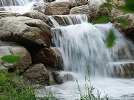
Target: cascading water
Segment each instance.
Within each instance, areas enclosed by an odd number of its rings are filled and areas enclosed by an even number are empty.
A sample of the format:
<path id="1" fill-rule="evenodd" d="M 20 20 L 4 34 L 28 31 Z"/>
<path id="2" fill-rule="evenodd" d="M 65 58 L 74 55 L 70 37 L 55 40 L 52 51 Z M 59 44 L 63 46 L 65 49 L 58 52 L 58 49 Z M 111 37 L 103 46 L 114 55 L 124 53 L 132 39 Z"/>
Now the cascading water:
<path id="1" fill-rule="evenodd" d="M 81 75 L 87 76 L 88 74 L 87 69 L 91 70 L 91 72 L 90 73 L 94 75 L 101 74 L 106 74 L 106 63 L 112 61 L 110 52 L 109 52 L 108 48 L 105 47 L 105 43 L 104 41 L 106 38 L 106 33 L 104 33 L 99 30 L 93 25 L 86 23 L 81 23 L 83 24 L 71 25 L 66 27 L 62 27 L 60 28 L 62 32 L 62 37 L 57 36 L 56 40 L 55 41 L 56 47 L 60 47 L 60 51 L 61 51 L 64 63 L 65 70 L 67 71 L 71 71 L 75 72 L 83 74 Z M 101 71 L 102 70 L 104 71 Z"/>
<path id="2" fill-rule="evenodd" d="M 36 3 L 40 3 L 40 4 L 45 2 L 42 0 L 0 0 L 0 7 L 4 8 L 5 11 L 17 13 L 22 13 L 20 14 L 33 10 L 34 6 L 39 5 Z"/>
<path id="3" fill-rule="evenodd" d="M 53 41 L 56 47 L 60 50 L 64 64 L 64 71 L 70 72 L 75 74 L 75 77 L 78 82 L 78 84 L 77 85 L 76 81 L 69 81 L 64 83 L 60 85 L 58 85 L 47 87 L 47 89 L 53 91 L 53 93 L 58 94 L 59 99 L 63 100 L 63 98 L 66 100 L 72 100 L 79 99 L 79 95 L 78 86 L 79 84 L 80 89 L 82 93 L 85 93 L 85 84 L 87 84 L 84 79 L 90 80 L 91 84 L 97 89 L 101 92 L 102 96 L 107 95 L 110 99 L 115 100 L 115 99 L 122 100 L 134 100 L 133 96 L 134 84 L 133 85 L 134 79 L 128 79 L 116 78 L 115 79 L 116 75 L 119 77 L 122 77 L 117 75 L 118 70 L 121 76 L 124 73 L 122 68 L 126 65 L 131 63 L 133 65 L 134 62 L 132 52 L 134 48 L 133 44 L 129 41 L 119 32 L 109 23 L 107 24 L 99 24 L 93 25 L 82 20 L 75 25 L 64 26 L 58 25 L 54 25 L 54 29 L 52 29 Z M 106 45 L 106 41 L 110 30 L 113 30 L 114 34 L 116 38 L 115 45 L 111 48 L 107 48 Z M 55 33 L 55 29 L 55 28 L 60 30 L 60 34 Z M 53 21 L 55 21 L 56 22 L 57 21 L 53 19 Z M 115 69 L 118 68 L 119 70 Z M 71 21 L 71 16 L 70 19 Z M 126 87 L 125 89 L 123 88 Z"/>
<path id="4" fill-rule="evenodd" d="M 33 6 L 34 2 L 31 2 L 27 0 L 0 0 L 0 6 L 5 9 L 5 11 L 17 13 L 22 13 L 26 12 L 31 11 Z"/>
<path id="5" fill-rule="evenodd" d="M 58 15 L 58 18 L 60 18 L 60 20 L 64 26 L 71 25 L 79 24 L 79 23 L 83 22 L 87 22 L 88 19 L 86 15 L 84 14 L 82 15 Z M 53 27 L 57 28 L 55 27 L 60 27 L 63 25 L 60 25 L 57 21 L 56 19 L 55 21 L 55 17 L 57 16 L 49 16 L 50 19 L 53 24 Z"/>
<path id="6" fill-rule="evenodd" d="M 0 3 L 0 5 L 1 7 L 6 6 L 23 6 L 29 3 L 28 0 L 1 0 Z"/>
<path id="7" fill-rule="evenodd" d="M 53 36 L 54 40 L 53 40 L 56 46 L 57 47 L 58 47 L 62 54 L 64 65 L 65 70 L 67 71 L 71 71 L 83 74 L 84 76 L 89 74 L 88 70 L 87 72 L 88 68 L 90 70 L 90 74 L 94 76 L 109 76 L 114 74 L 114 67 L 112 67 L 111 63 L 118 62 L 123 62 L 127 60 L 131 60 L 132 58 L 132 56 L 130 50 L 134 50 L 134 48 L 130 45 L 132 45 L 131 42 L 124 38 L 124 36 L 120 33 L 110 24 L 103 24 L 93 25 L 86 22 L 85 23 L 86 19 L 84 16 L 85 20 L 80 20 L 76 21 L 77 24 L 76 25 L 71 25 L 64 27 L 60 27 L 60 26 L 55 20 L 51 18 L 52 21 L 56 28 L 56 25 L 61 31 L 62 36 L 59 36 L 59 34 L 54 33 L 55 31 L 51 34 L 55 35 Z M 107 48 L 105 43 L 110 30 L 113 30 L 114 34 L 116 38 L 116 42 L 114 46 L 111 48 Z M 69 21 L 68 19 L 68 23 L 70 24 L 75 24 L 70 21 L 71 20 L 73 20 L 71 16 Z M 122 52 L 124 52 L 122 57 L 118 54 Z M 79 19 L 83 18 L 79 16 L 75 16 L 78 17 L 74 19 Z M 64 22 L 66 21 L 62 18 Z M 82 23 L 80 24 L 78 24 L 78 23 Z"/>

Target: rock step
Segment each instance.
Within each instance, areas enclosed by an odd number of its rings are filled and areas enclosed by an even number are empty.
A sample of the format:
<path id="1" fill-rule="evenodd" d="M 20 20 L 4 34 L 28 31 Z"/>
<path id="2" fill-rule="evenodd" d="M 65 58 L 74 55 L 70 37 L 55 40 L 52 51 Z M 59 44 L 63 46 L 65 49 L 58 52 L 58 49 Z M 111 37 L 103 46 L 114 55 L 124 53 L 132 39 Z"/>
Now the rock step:
<path id="1" fill-rule="evenodd" d="M 109 64 L 112 68 L 112 72 L 113 70 L 112 75 L 114 77 L 127 78 L 133 78 L 134 76 L 134 61 L 129 61 L 131 62 L 113 62 L 110 64 Z"/>
<path id="2" fill-rule="evenodd" d="M 79 24 L 83 22 L 87 22 L 88 20 L 87 15 L 85 14 L 72 14 L 70 15 L 54 15 L 48 16 L 52 23 L 53 23 L 53 27 L 57 27 L 70 25 L 75 24 Z"/>

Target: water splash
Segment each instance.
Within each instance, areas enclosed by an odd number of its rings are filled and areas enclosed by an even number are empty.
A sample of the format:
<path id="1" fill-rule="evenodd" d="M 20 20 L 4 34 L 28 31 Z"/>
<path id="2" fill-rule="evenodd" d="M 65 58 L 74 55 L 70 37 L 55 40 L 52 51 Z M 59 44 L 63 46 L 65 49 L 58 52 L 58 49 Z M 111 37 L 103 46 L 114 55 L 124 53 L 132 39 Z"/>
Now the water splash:
<path id="1" fill-rule="evenodd" d="M 130 42 L 124 38 L 124 36 L 117 31 L 112 25 L 108 24 L 103 24 L 93 25 L 86 22 L 83 23 L 75 25 L 71 25 L 66 27 L 60 27 L 59 29 L 61 30 L 62 34 L 62 36 L 61 36 L 54 34 L 54 41 L 57 48 L 58 46 L 60 50 L 63 58 L 65 71 L 71 71 L 83 74 L 85 76 L 89 75 L 88 74 L 87 69 L 91 70 L 90 71 L 90 74 L 94 76 L 110 76 L 112 72 L 113 74 L 114 69 L 108 66 L 109 63 L 116 61 L 116 62 L 126 60 L 126 59 L 131 60 L 132 58 L 130 50 L 129 52 L 130 47 L 134 50 L 131 46 L 131 42 Z M 110 49 L 106 47 L 105 42 L 109 33 L 109 31 L 112 29 L 114 31 L 116 38 L 116 43 L 114 47 Z M 118 55 L 119 50 L 122 50 L 124 53 L 122 58 L 119 54 Z"/>
<path id="2" fill-rule="evenodd" d="M 55 33 L 55 28 L 52 33 L 53 37 L 53 43 L 54 41 L 56 47 L 61 51 L 64 63 L 64 70 L 70 72 L 75 73 L 76 79 L 79 83 L 79 84 L 76 83 L 76 81 L 69 81 L 64 83 L 60 85 L 56 85 L 48 87 L 46 88 L 49 90 L 53 92 L 58 97 L 62 97 L 58 99 L 61 100 L 71 100 L 80 99 L 80 95 L 78 90 L 78 84 L 79 86 L 83 94 L 86 90 L 84 85 L 89 83 L 85 82 L 84 81 L 85 76 L 86 77 L 96 89 L 95 88 L 94 94 L 96 94 L 97 88 L 101 93 L 102 97 L 106 95 L 112 100 L 132 100 L 134 99 L 133 95 L 134 85 L 133 86 L 134 79 L 122 79 L 117 77 L 125 77 L 123 76 L 132 77 L 131 74 L 133 75 L 134 55 L 134 47 L 132 43 L 128 40 L 117 30 L 111 25 L 113 24 L 99 24 L 93 25 L 89 23 L 85 22 L 79 22 L 81 23 L 74 25 L 64 26 L 58 25 L 60 26 L 54 27 L 60 30 L 60 34 Z M 105 44 L 105 42 L 109 33 L 109 32 L 112 29 L 116 38 L 115 45 L 111 48 L 107 48 Z M 89 74 L 87 68 L 90 72 L 90 76 Z"/>

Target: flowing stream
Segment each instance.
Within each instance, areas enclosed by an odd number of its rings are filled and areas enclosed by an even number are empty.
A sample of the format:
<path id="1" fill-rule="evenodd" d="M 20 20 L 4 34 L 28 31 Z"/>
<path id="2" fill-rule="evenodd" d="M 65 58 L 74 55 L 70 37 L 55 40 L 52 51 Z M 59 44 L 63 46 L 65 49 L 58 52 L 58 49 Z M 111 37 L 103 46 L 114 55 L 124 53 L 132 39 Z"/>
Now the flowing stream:
<path id="1" fill-rule="evenodd" d="M 133 94 L 134 88 L 134 79 L 130 78 L 132 73 L 131 68 L 133 69 L 134 62 L 133 59 L 134 56 L 132 55 L 134 48 L 133 44 L 122 35 L 119 31 L 115 29 L 111 23 L 103 24 L 96 24 L 94 25 L 87 22 L 87 18 L 83 15 L 75 16 L 76 17 L 70 15 L 70 17 L 66 18 L 66 16 L 61 16 L 65 26 L 59 25 L 57 21 L 54 18 L 50 17 L 51 21 L 53 22 L 54 26 L 52 33 L 53 37 L 53 42 L 58 49 L 60 50 L 64 64 L 64 71 L 68 73 L 73 73 L 72 75 L 74 76 L 74 80 L 70 81 L 67 81 L 60 85 L 56 85 L 48 87 L 46 89 L 50 90 L 58 96 L 60 100 L 76 100 L 80 98 L 80 92 L 84 94 L 85 93 L 86 93 L 87 88 L 84 87 L 87 85 L 92 86 L 95 88 L 94 92 L 95 96 L 98 90 L 100 91 L 102 97 L 106 95 L 112 100 L 133 100 L 134 98 L 134 92 Z M 115 45 L 111 48 L 106 47 L 106 41 L 109 34 L 111 30 L 114 32 L 115 38 Z M 62 30 L 60 35 L 55 33 L 54 29 L 58 29 Z M 73 23 L 74 18 L 77 22 Z M 80 90 L 79 92 L 78 85 L 80 89 Z M 65 21 L 68 20 L 69 22 Z M 66 24 L 69 23 L 69 25 Z"/>

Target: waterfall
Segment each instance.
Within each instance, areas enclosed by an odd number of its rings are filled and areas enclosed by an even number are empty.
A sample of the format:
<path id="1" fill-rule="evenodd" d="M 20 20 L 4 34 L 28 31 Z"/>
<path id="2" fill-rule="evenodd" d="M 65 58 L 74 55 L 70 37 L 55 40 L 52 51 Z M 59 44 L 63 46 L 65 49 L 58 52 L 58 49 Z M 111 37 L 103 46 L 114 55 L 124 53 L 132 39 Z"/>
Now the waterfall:
<path id="1" fill-rule="evenodd" d="M 87 22 L 88 20 L 87 16 L 85 14 L 82 14 L 82 15 L 58 15 L 58 16 L 49 16 L 49 17 L 52 23 L 53 23 L 53 27 L 57 28 L 56 27 L 60 27 L 60 26 L 75 25 L 75 24 L 78 24 L 82 22 Z M 60 22 L 57 21 L 57 20 L 60 20 Z M 61 23 L 62 25 L 60 25 Z M 58 19 L 56 20 L 56 19 Z"/>
<path id="2" fill-rule="evenodd" d="M 88 84 L 92 84 L 95 88 L 94 93 L 99 90 L 101 93 L 102 97 L 106 95 L 111 99 L 109 100 L 132 100 L 134 99 L 133 94 L 134 86 L 133 81 L 134 83 L 134 79 L 124 79 L 119 77 L 125 77 L 129 78 L 134 76 L 132 76 L 134 71 L 134 59 L 134 47 L 133 43 L 126 39 L 124 35 L 117 30 L 111 23 L 103 24 L 97 24 L 93 25 L 93 24 L 87 22 L 87 18 L 85 17 L 81 17 L 84 15 L 76 15 L 75 17 L 69 16 L 68 18 L 65 16 L 54 17 L 49 17 L 53 24 L 52 33 L 53 38 L 52 39 L 53 42 L 55 47 L 61 52 L 64 65 L 64 71 L 66 72 L 73 73 L 74 77 L 77 82 L 72 80 L 73 81 L 67 81 L 60 85 L 56 85 L 52 86 L 46 88 L 51 91 L 56 95 L 56 93 L 59 100 L 79 100 L 80 98 L 78 87 L 78 85 L 82 94 L 87 93 L 85 86 L 91 86 Z M 114 46 L 110 48 L 106 47 L 106 42 L 108 37 L 111 30 L 113 31 L 115 38 L 115 42 Z M 85 78 L 91 82 L 87 84 L 87 81 L 85 81 Z M 77 20 L 74 24 L 73 21 L 74 19 L 78 19 Z"/>
<path id="3" fill-rule="evenodd" d="M 53 41 L 56 47 L 58 47 L 62 54 L 62 56 L 64 64 L 64 70 L 66 71 L 70 71 L 76 73 L 82 74 L 84 76 L 88 76 L 89 72 L 91 76 L 115 76 L 114 72 L 115 70 L 115 63 L 123 63 L 127 61 L 129 62 L 133 62 L 132 59 L 133 57 L 131 53 L 134 49 L 131 42 L 127 40 L 124 36 L 113 27 L 112 24 L 99 24 L 93 25 L 89 23 L 82 19 L 83 18 L 87 19 L 84 17 L 76 16 L 76 19 L 79 21 L 74 21 L 77 23 L 73 23 L 74 18 L 70 17 L 70 19 L 68 18 L 67 17 L 68 23 L 65 23 L 70 25 L 66 26 L 62 26 L 58 24 L 58 22 L 50 17 L 50 18 L 54 25 L 54 27 L 59 27 L 57 28 L 61 30 L 61 35 L 54 33 L 55 31 L 52 32 L 53 37 Z M 114 34 L 116 38 L 115 45 L 111 48 L 107 48 L 106 45 L 106 40 L 108 36 L 110 30 L 113 30 Z M 63 22 L 65 22 L 65 18 L 64 20 L 62 16 Z"/>
<path id="4" fill-rule="evenodd" d="M 9 6 L 23 6 L 29 3 L 28 0 L 0 0 L 0 7 Z"/>
<path id="5" fill-rule="evenodd" d="M 33 10 L 34 7 L 37 2 L 43 3 L 43 0 L 0 0 L 0 7 L 4 8 L 4 10 L 8 12 L 21 13 L 21 14 L 29 11 Z"/>

